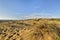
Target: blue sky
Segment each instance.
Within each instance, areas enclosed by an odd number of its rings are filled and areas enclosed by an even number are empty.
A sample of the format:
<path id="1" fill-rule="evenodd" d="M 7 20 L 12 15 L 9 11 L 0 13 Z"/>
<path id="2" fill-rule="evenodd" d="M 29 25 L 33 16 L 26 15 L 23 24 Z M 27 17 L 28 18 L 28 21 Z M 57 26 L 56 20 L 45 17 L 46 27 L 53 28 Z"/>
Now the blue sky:
<path id="1" fill-rule="evenodd" d="M 39 17 L 46 18 L 44 17 L 48 18 L 53 17 L 53 18 L 57 17 L 55 18 L 60 18 L 60 0 L 0 0 L 0 19 L 22 19 L 35 18 L 41 18 Z"/>

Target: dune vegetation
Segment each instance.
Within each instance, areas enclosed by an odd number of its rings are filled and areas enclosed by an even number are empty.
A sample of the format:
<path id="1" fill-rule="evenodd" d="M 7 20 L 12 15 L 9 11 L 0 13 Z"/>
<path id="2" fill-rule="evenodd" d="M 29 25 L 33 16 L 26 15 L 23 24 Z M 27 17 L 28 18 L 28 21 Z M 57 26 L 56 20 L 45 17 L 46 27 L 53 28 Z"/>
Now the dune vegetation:
<path id="1" fill-rule="evenodd" d="M 60 19 L 29 19 L 27 20 L 8 20 L 10 21 L 6 20 L 4 20 L 2 21 L 1 19 L 0 24 L 0 40 L 60 40 Z"/>

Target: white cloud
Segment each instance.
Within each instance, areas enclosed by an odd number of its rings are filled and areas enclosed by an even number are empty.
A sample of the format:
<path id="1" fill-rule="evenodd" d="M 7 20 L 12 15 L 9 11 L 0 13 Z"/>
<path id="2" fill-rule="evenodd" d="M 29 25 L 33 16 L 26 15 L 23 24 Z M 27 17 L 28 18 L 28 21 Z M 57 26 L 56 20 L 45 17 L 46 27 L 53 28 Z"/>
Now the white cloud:
<path id="1" fill-rule="evenodd" d="M 23 19 L 24 18 L 25 19 L 29 19 L 40 18 L 59 18 L 57 16 L 53 16 L 53 15 L 49 13 L 44 13 L 46 14 L 42 13 L 33 13 L 29 15 L 24 17 L 20 17 Z"/>
<path id="2" fill-rule="evenodd" d="M 15 20 L 26 19 L 30 19 L 41 18 L 59 18 L 56 16 L 51 15 L 53 14 L 47 13 L 31 13 L 31 14 L 24 16 L 20 16 L 20 17 L 17 15 L 15 15 L 19 17 L 15 17 L 13 16 L 9 17 L 10 15 L 1 14 L 0 17 L 0 21 L 1 19 L 6 20 Z"/>

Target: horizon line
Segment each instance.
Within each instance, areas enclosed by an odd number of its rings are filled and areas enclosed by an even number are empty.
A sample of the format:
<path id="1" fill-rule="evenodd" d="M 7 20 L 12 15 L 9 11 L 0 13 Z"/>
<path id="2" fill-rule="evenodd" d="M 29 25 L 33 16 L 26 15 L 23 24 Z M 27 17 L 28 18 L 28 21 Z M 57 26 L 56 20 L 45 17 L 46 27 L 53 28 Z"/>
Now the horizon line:
<path id="1" fill-rule="evenodd" d="M 39 17 L 41 18 L 25 18 L 19 19 L 9 18 L 11 19 L 7 18 L 4 18 L 0 19 L 1 20 L 24 20 L 35 19 L 60 19 L 59 17 L 43 17 L 45 18 Z"/>

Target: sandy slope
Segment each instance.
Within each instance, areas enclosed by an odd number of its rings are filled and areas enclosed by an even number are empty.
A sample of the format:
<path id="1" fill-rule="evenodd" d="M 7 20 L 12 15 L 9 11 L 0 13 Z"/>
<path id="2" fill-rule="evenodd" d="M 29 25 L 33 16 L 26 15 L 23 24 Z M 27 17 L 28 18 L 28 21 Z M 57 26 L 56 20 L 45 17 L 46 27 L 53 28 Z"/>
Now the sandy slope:
<path id="1" fill-rule="evenodd" d="M 33 19 L 31 20 L 24 20 L 18 21 L 20 20 L 16 21 L 11 21 L 1 22 L 0 25 L 0 40 L 60 40 L 60 20 L 54 20 L 48 19 L 50 20 L 46 19 Z"/>

